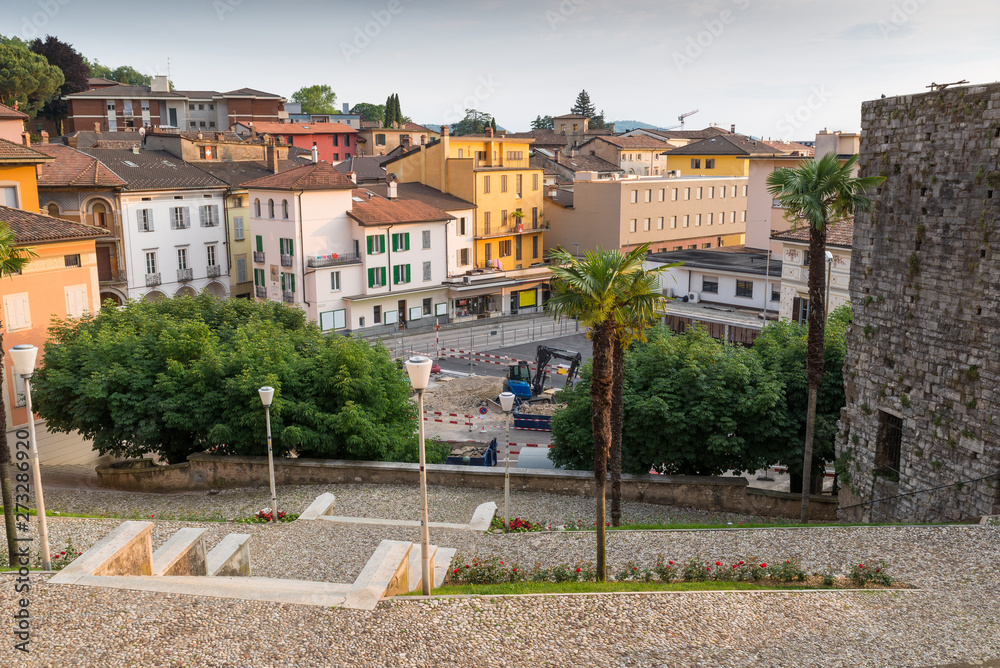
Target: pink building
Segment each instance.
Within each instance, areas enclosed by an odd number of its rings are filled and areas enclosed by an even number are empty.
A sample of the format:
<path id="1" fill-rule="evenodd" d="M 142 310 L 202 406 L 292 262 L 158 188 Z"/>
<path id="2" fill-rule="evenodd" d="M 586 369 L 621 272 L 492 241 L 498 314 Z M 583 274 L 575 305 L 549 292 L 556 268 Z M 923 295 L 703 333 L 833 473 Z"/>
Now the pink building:
<path id="1" fill-rule="evenodd" d="M 316 146 L 319 160 L 333 164 L 357 155 L 357 130 L 341 123 L 308 123 L 292 123 L 261 122 L 252 124 L 236 123 L 236 132 L 243 137 L 256 131 L 257 135 L 268 134 L 287 144 L 308 150 Z"/>

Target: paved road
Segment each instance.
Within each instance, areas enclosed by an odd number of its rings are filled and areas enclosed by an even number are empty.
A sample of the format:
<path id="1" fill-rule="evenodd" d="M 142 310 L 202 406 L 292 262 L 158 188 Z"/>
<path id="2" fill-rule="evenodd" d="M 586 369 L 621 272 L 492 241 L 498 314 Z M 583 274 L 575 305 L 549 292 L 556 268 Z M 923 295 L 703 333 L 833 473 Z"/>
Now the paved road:
<path id="1" fill-rule="evenodd" d="M 583 332 L 577 334 L 507 346 L 500 346 L 499 335 L 490 336 L 489 346 L 476 348 L 476 352 L 486 353 L 499 356 L 508 356 L 514 359 L 533 362 L 536 357 L 537 347 L 542 344 L 552 347 L 581 353 L 585 362 L 592 357 L 592 345 Z M 489 362 L 474 362 L 470 363 L 468 359 L 446 358 L 438 362 L 442 369 L 466 374 L 470 373 L 500 377 L 506 375 L 507 367 L 503 360 L 491 360 L 497 364 Z M 566 377 L 550 371 L 548 386 L 561 388 L 565 385 Z M 550 363 L 550 370 L 557 364 L 568 364 L 568 362 L 554 358 Z"/>

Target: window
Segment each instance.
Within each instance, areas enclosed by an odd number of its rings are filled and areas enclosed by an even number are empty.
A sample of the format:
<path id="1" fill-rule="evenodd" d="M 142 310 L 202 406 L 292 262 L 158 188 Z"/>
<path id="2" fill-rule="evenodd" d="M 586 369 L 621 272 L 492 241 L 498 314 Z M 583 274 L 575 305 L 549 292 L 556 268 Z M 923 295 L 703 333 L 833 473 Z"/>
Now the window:
<path id="1" fill-rule="evenodd" d="M 692 250 L 697 249 L 697 244 L 691 244 L 693 245 L 689 245 L 687 248 Z"/>
<path id="2" fill-rule="evenodd" d="M 137 212 L 138 228 L 140 232 L 148 232 L 153 231 L 153 220 L 152 209 L 139 209 Z"/>
<path id="3" fill-rule="evenodd" d="M 508 225 L 508 211 L 506 210 L 502 210 L 501 213 L 501 223 L 502 227 L 504 227 Z"/>
<path id="4" fill-rule="evenodd" d="M 484 259 L 487 264 L 492 260 L 492 243 L 487 243 L 484 247 Z"/>
<path id="5" fill-rule="evenodd" d="M 247 261 L 245 257 L 237 257 L 236 260 L 237 278 L 240 283 L 248 281 L 247 266 Z"/>
<path id="6" fill-rule="evenodd" d="M 274 219 L 275 217 L 275 205 L 273 199 L 268 199 L 268 210 L 269 218 Z"/>
<path id="7" fill-rule="evenodd" d="M 256 241 L 256 252 L 263 253 L 263 239 L 261 235 L 258 235 L 255 237 Z"/>
<path id="8" fill-rule="evenodd" d="M 742 210 L 744 211 L 741 211 L 741 222 L 746 222 L 746 210 Z"/>
<path id="9" fill-rule="evenodd" d="M 772 284 L 771 287 L 771 302 L 780 302 L 781 299 L 780 286 Z"/>
<path id="10" fill-rule="evenodd" d="M 664 217 L 660 216 L 662 217 L 658 217 L 657 224 L 657 230 L 663 230 L 664 228 Z"/>
<path id="11" fill-rule="evenodd" d="M 629 231 L 633 233 L 637 232 L 637 219 L 631 219 L 629 225 Z"/>
<path id="12" fill-rule="evenodd" d="M 381 254 L 386 252 L 385 235 L 369 235 L 367 238 L 367 254 L 372 255 Z"/>
<path id="13" fill-rule="evenodd" d="M 533 174 L 532 179 L 532 190 L 537 191 L 539 188 L 539 178 L 538 174 Z"/>
<path id="14" fill-rule="evenodd" d="M 99 202 L 93 204 L 92 211 L 93 221 L 94 225 L 101 227 L 107 227 L 107 210 L 104 204 Z M 55 205 L 50 205 L 50 215 L 54 215 L 58 215 L 58 207 L 56 207 L 57 211 L 55 214 L 51 214 L 51 207 Z"/>
<path id="15" fill-rule="evenodd" d="M 539 237 L 536 235 L 532 237 L 533 247 L 533 259 L 537 259 L 538 255 Z"/>
<path id="16" fill-rule="evenodd" d="M 695 217 L 695 226 L 701 226 L 702 220 L 702 214 L 696 214 Z"/>
<path id="17" fill-rule="evenodd" d="M 156 252 L 154 251 L 152 252 L 146 252 L 145 256 L 146 274 L 153 274 L 157 273 L 157 263 Z"/>
<path id="18" fill-rule="evenodd" d="M 375 136 L 375 146 L 386 146 L 386 135 L 383 133 L 376 133 Z"/>
<path id="19" fill-rule="evenodd" d="M 31 328 L 31 317 L 29 305 L 29 296 L 27 292 L 7 295 L 3 297 L 5 319 L 8 331 L 11 331 Z"/>
<path id="20" fill-rule="evenodd" d="M 753 282 L 746 280 L 736 280 L 736 290 L 735 295 L 738 297 L 742 297 L 753 298 Z"/>
<path id="21" fill-rule="evenodd" d="M 747 185 L 743 185 L 742 190 L 742 196 L 745 197 L 747 196 L 747 191 L 748 187 Z M 735 185 L 734 188 L 735 190 Z"/>
<path id="22" fill-rule="evenodd" d="M 713 223 L 714 214 L 710 212 L 710 213 L 707 214 L 707 225 L 712 225 Z"/>
<path id="23" fill-rule="evenodd" d="M 469 265 L 469 248 L 463 248 L 458 250 L 457 262 L 458 266 L 465 266 Z"/>
<path id="24" fill-rule="evenodd" d="M 422 315 L 432 315 L 432 298 L 424 298 L 422 301 Z"/>
<path id="25" fill-rule="evenodd" d="M 631 190 L 630 193 L 630 202 L 633 203 L 637 203 L 638 201 L 638 191 L 636 190 Z"/>
<path id="26" fill-rule="evenodd" d="M 81 256 L 78 254 L 73 254 L 71 255 L 64 255 L 64 267 L 81 267 Z"/>
<path id="27" fill-rule="evenodd" d="M 715 187 L 709 187 L 708 190 L 708 198 L 714 198 Z"/>
<path id="28" fill-rule="evenodd" d="M 902 418 L 879 410 L 879 424 L 876 439 L 875 468 L 874 475 L 884 478 L 893 482 L 899 482 L 899 475 L 902 433 Z"/>
<path id="29" fill-rule="evenodd" d="M 255 198 L 254 204 L 255 218 L 261 218 L 261 204 L 259 198 Z"/>
<path id="30" fill-rule="evenodd" d="M 706 243 L 703 243 L 702 245 L 702 249 L 710 249 L 712 246 L 710 242 Z"/>
<path id="31" fill-rule="evenodd" d="M 643 230 L 645 231 L 649 231 L 650 229 L 650 218 L 645 218 L 644 221 L 643 226 Z"/>
<path id="32" fill-rule="evenodd" d="M 147 100 L 142 100 L 140 105 L 143 112 L 149 112 L 150 108 L 149 101 Z"/>
<path id="33" fill-rule="evenodd" d="M 458 158 L 460 159 L 464 158 L 464 150 L 460 148 L 459 150 L 458 148 Z"/>
<path id="34" fill-rule="evenodd" d="M 683 218 L 683 227 L 685 228 L 689 227 L 689 219 L 690 219 L 689 215 L 685 214 Z"/>
<path id="35" fill-rule="evenodd" d="M 732 211 L 731 214 L 730 223 L 735 223 L 736 221 L 736 211 Z"/>
<path id="36" fill-rule="evenodd" d="M 178 269 L 183 270 L 188 268 L 187 253 L 187 248 L 181 248 L 177 250 L 177 257 Z"/>
<path id="37" fill-rule="evenodd" d="M 171 207 L 171 229 L 186 229 L 190 227 L 189 215 L 187 207 Z"/>
<path id="38" fill-rule="evenodd" d="M 483 179 L 483 191 L 485 195 L 491 192 L 490 185 L 491 185 L 490 180 L 490 176 L 486 175 Z"/>
<path id="39" fill-rule="evenodd" d="M 394 252 L 399 251 L 406 251 L 410 250 L 410 233 L 396 233 L 391 235 L 392 237 L 392 249 Z"/>
<path id="40" fill-rule="evenodd" d="M 233 220 L 234 220 L 234 236 L 235 240 L 240 241 L 245 239 L 244 221 L 242 216 L 235 216 Z"/>
<path id="41" fill-rule="evenodd" d="M 217 266 L 217 249 L 215 244 L 211 244 L 206 246 L 207 256 L 207 262 L 208 266 Z"/>
<path id="42" fill-rule="evenodd" d="M 715 167 L 715 159 L 706 159 L 705 164 L 705 168 L 708 169 L 714 169 Z"/>
<path id="43" fill-rule="evenodd" d="M 467 232 L 467 223 L 465 217 L 460 217 L 458 225 L 458 232 L 459 236 L 466 236 Z"/>
<path id="44" fill-rule="evenodd" d="M 484 235 L 491 235 L 491 212 L 487 211 L 484 214 Z"/>
<path id="45" fill-rule="evenodd" d="M 692 169 L 700 169 L 701 167 L 701 160 L 696 158 L 692 158 L 690 162 L 690 165 Z"/>
<path id="46" fill-rule="evenodd" d="M 428 229 L 422 232 L 422 249 L 431 249 L 431 233 Z"/>
<path id="47" fill-rule="evenodd" d="M 375 305 L 373 309 L 373 321 L 376 325 L 381 323 L 381 306 Z"/>
<path id="48" fill-rule="evenodd" d="M 698 187 L 696 191 L 696 199 L 700 200 L 703 196 L 703 187 Z"/>
<path id="49" fill-rule="evenodd" d="M 507 151 L 506 155 L 508 160 L 519 160 L 523 159 L 523 151 Z"/>
<path id="50" fill-rule="evenodd" d="M 720 198 L 725 198 L 726 196 L 727 190 L 727 186 L 723 186 L 721 187 L 720 188 Z"/>
<path id="51" fill-rule="evenodd" d="M 499 242 L 498 243 L 498 257 L 509 257 L 512 253 L 511 244 L 511 240 L 504 240 Z"/>
<path id="52" fill-rule="evenodd" d="M 677 216 L 671 216 L 670 228 L 672 229 L 676 229 L 677 225 Z"/>
<path id="53" fill-rule="evenodd" d="M 685 188 L 684 196 L 684 200 L 690 200 L 691 190 L 690 186 L 689 188 Z"/>
<path id="54" fill-rule="evenodd" d="M 331 281 L 331 291 L 341 291 L 341 271 L 335 271 L 330 273 Z"/>
<path id="55" fill-rule="evenodd" d="M 282 200 L 282 214 L 284 219 L 289 219 L 289 205 L 287 200 Z"/>
<path id="56" fill-rule="evenodd" d="M 538 207 L 532 207 L 532 229 L 538 229 Z"/>
<path id="57" fill-rule="evenodd" d="M 411 268 L 409 264 L 405 265 L 395 265 L 393 268 L 393 283 L 397 285 L 406 284 L 410 282 L 411 278 Z"/>
<path id="58" fill-rule="evenodd" d="M 665 201 L 665 189 L 661 188 L 658 192 L 658 201 L 661 202 Z"/>
<path id="59" fill-rule="evenodd" d="M 674 246 L 673 249 L 673 251 L 678 251 L 683 250 L 683 247 L 681 246 Z"/>
<path id="60" fill-rule="evenodd" d="M 678 197 L 678 188 L 672 188 L 671 199 L 671 201 L 677 201 Z"/>
<path id="61" fill-rule="evenodd" d="M 423 281 L 431 281 L 431 269 L 432 263 L 429 261 L 423 261 Z"/>
<path id="62" fill-rule="evenodd" d="M 702 276 L 702 292 L 718 294 L 718 276 Z"/>
<path id="63" fill-rule="evenodd" d="M 204 205 L 199 207 L 199 211 L 200 223 L 202 227 L 213 227 L 218 225 L 219 221 L 219 209 L 218 205 Z"/>
<path id="64" fill-rule="evenodd" d="M 386 267 L 368 268 L 368 287 L 371 288 L 381 287 L 386 285 Z M 375 320 L 377 323 L 379 319 L 377 315 Z"/>
<path id="65" fill-rule="evenodd" d="M 521 198 L 522 194 L 522 175 L 518 173 L 515 177 L 515 192 L 517 198 Z M 516 153 L 521 153 L 520 151 Z"/>
<path id="66" fill-rule="evenodd" d="M 282 292 L 290 292 L 294 293 L 296 289 L 295 286 L 295 274 L 290 272 L 281 272 L 280 277 Z"/>
<path id="67" fill-rule="evenodd" d="M 525 237 L 518 235 L 520 236 L 515 237 L 515 260 L 519 263 L 522 259 L 522 252 L 523 238 Z M 521 265 L 517 265 L 517 269 L 521 267 Z"/>
<path id="68" fill-rule="evenodd" d="M 287 238 L 279 238 L 279 251 L 280 255 L 287 255 L 289 256 L 294 255 L 294 246 L 293 239 Z"/>
<path id="69" fill-rule="evenodd" d="M 48 215 L 54 217 L 58 217 L 60 213 L 58 205 L 54 203 L 51 203 L 46 206 Z"/>
<path id="70" fill-rule="evenodd" d="M 507 175 L 501 175 L 501 193 L 506 193 L 508 190 L 508 179 Z"/>
<path id="71" fill-rule="evenodd" d="M 792 319 L 801 324 L 807 323 L 810 307 L 809 299 L 798 297 L 793 298 L 792 311 Z"/>
<path id="72" fill-rule="evenodd" d="M 644 201 L 648 203 L 652 201 L 652 190 L 650 189 L 646 189 L 644 197 Z"/>
<path id="73" fill-rule="evenodd" d="M 264 287 L 266 284 L 265 271 L 262 269 L 254 268 L 254 285 L 260 287 Z"/>
<path id="74" fill-rule="evenodd" d="M 345 147 L 349 147 L 350 145 L 350 135 L 344 135 L 343 138 Z M 345 155 L 347 155 L 346 152 Z"/>

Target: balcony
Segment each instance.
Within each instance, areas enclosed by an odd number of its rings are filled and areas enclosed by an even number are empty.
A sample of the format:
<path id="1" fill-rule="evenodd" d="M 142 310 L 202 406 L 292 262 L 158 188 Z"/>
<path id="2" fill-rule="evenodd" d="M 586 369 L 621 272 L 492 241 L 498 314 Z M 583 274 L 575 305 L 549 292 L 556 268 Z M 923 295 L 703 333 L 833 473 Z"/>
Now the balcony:
<path id="1" fill-rule="evenodd" d="M 182 282 L 189 281 L 193 280 L 193 269 L 188 268 L 186 269 L 177 269 L 177 280 Z"/>
<path id="2" fill-rule="evenodd" d="M 284 302 L 289 303 L 294 303 L 295 299 L 294 291 L 285 290 L 282 294 Z"/>
<path id="3" fill-rule="evenodd" d="M 346 254 L 332 254 L 328 256 L 314 257 L 307 258 L 307 266 L 311 268 L 318 268 L 351 264 L 357 264 L 363 262 L 359 253 L 350 253 Z"/>
<path id="4" fill-rule="evenodd" d="M 210 278 L 218 278 L 221 274 L 221 269 L 220 265 L 208 265 L 207 268 L 207 276 Z"/>
<path id="5" fill-rule="evenodd" d="M 253 263 L 264 264 L 265 262 L 265 252 L 261 251 L 253 251 Z"/>
<path id="6" fill-rule="evenodd" d="M 255 286 L 255 293 L 256 297 L 261 298 L 266 298 L 267 294 L 266 293 L 266 287 L 262 286 Z"/>
<path id="7" fill-rule="evenodd" d="M 147 273 L 145 281 L 147 287 L 151 287 L 156 286 L 161 284 L 161 277 L 160 273 Z"/>
<path id="8" fill-rule="evenodd" d="M 115 272 L 113 271 L 107 274 L 102 275 L 99 270 L 98 280 L 100 285 L 107 285 L 116 283 L 125 282 L 127 279 L 126 275 L 124 271 Z"/>
<path id="9" fill-rule="evenodd" d="M 293 255 L 283 254 L 280 257 L 280 263 L 282 267 L 293 267 L 293 263 L 292 265 Z"/>

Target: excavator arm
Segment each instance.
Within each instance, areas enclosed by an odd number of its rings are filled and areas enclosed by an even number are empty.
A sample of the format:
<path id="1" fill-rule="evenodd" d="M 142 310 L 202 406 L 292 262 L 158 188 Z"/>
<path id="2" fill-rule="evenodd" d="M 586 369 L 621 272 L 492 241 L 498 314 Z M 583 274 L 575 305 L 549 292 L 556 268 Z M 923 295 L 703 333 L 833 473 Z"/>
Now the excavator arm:
<path id="1" fill-rule="evenodd" d="M 547 366 L 553 358 L 565 360 L 571 362 L 567 375 L 567 385 L 571 384 L 582 363 L 582 356 L 579 352 L 559 349 L 541 345 L 536 348 L 536 371 L 531 383 L 532 395 L 537 396 L 543 393 Z"/>

